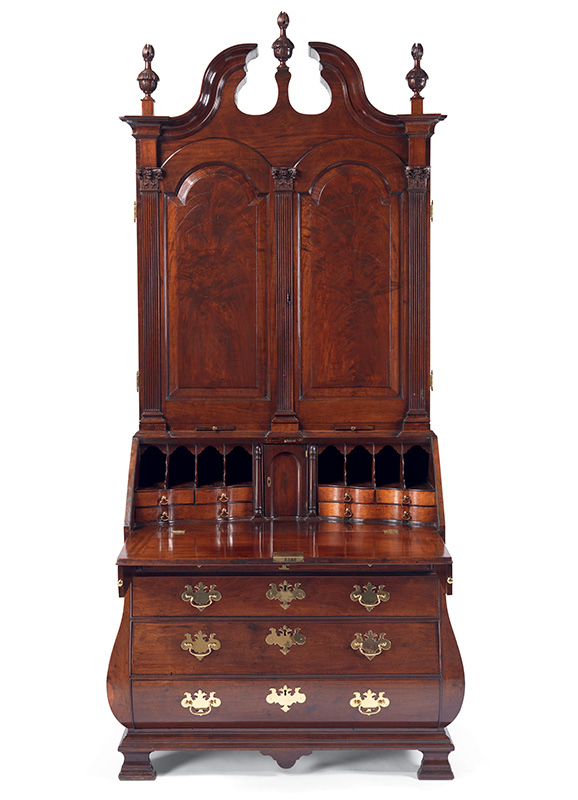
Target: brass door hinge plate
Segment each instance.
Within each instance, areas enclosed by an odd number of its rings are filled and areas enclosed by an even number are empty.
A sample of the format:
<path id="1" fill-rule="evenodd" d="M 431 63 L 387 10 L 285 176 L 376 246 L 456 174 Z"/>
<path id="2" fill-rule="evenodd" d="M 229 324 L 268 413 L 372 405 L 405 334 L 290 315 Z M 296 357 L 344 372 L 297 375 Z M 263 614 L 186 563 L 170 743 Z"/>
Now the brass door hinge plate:
<path id="1" fill-rule="evenodd" d="M 140 388 L 139 379 L 139 372 L 137 369 L 136 376 L 136 390 L 138 394 Z"/>

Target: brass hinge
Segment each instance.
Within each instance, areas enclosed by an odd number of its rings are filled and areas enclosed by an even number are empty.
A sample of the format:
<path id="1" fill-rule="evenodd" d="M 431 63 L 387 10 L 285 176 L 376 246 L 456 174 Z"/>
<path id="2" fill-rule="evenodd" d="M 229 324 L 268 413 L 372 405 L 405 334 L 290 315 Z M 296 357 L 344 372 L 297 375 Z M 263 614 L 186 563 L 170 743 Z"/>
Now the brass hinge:
<path id="1" fill-rule="evenodd" d="M 136 222 L 137 220 L 137 203 L 138 202 L 134 201 L 133 210 L 133 221 Z"/>
<path id="2" fill-rule="evenodd" d="M 433 391 L 433 370 L 430 370 L 430 390 Z"/>
<path id="3" fill-rule="evenodd" d="M 430 204 L 430 221 L 433 221 L 433 201 L 431 201 Z"/>
<path id="4" fill-rule="evenodd" d="M 140 385 L 139 382 L 139 372 L 137 369 L 136 376 L 136 391 L 139 392 Z"/>

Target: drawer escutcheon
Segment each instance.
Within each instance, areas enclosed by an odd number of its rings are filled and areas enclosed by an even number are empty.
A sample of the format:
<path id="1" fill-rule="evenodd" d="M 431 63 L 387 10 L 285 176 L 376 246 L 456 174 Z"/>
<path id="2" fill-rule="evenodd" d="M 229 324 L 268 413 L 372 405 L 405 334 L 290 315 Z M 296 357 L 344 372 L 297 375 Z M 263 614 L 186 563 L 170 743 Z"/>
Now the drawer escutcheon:
<path id="1" fill-rule="evenodd" d="M 363 592 L 359 585 L 354 585 L 353 591 L 350 595 L 350 599 L 354 602 L 359 602 L 369 612 L 382 602 L 387 602 L 390 598 L 390 593 L 384 590 L 384 585 L 380 585 L 377 589 L 370 581 L 363 588 Z"/>
<path id="2" fill-rule="evenodd" d="M 221 593 L 216 588 L 216 584 L 211 584 L 209 588 L 201 582 L 194 587 L 194 592 L 191 585 L 186 585 L 184 591 L 181 595 L 181 599 L 185 602 L 190 602 L 191 605 L 201 611 L 216 602 L 220 601 L 222 597 Z"/>
<path id="3" fill-rule="evenodd" d="M 208 639 L 206 634 L 201 631 L 199 631 L 193 635 L 187 633 L 181 645 L 181 649 L 187 651 L 194 656 L 200 661 L 208 655 L 214 650 L 218 650 L 221 646 L 221 642 L 216 638 L 214 633 L 209 634 Z"/>
<path id="4" fill-rule="evenodd" d="M 188 692 L 184 692 L 184 698 L 181 702 L 182 707 L 189 708 L 190 713 L 199 716 L 204 716 L 210 713 L 212 709 L 221 706 L 221 700 L 215 696 L 215 692 L 211 691 L 209 695 L 199 689 L 193 696 Z"/>
<path id="5" fill-rule="evenodd" d="M 275 688 L 271 688 L 269 694 L 266 698 L 266 702 L 272 704 L 279 704 L 284 712 L 288 712 L 293 704 L 298 703 L 304 703 L 307 699 L 305 694 L 301 693 L 300 688 L 291 689 L 285 684 L 278 692 Z"/>
<path id="6" fill-rule="evenodd" d="M 278 645 L 285 656 L 288 652 L 293 645 L 303 645 L 306 641 L 305 635 L 301 633 L 301 628 L 290 629 L 286 624 L 277 630 L 273 627 L 269 629 L 270 633 L 264 640 L 269 645 Z"/>
<path id="7" fill-rule="evenodd" d="M 293 585 L 284 580 L 278 587 L 276 583 L 269 584 L 270 588 L 266 591 L 266 597 L 271 600 L 277 599 L 283 608 L 287 609 L 293 600 L 301 600 L 306 597 L 306 593 L 298 581 Z"/>
<path id="8" fill-rule="evenodd" d="M 364 634 L 355 633 L 355 637 L 351 644 L 352 650 L 358 650 L 370 661 L 377 656 L 383 651 L 391 649 L 391 641 L 387 639 L 385 633 L 377 634 L 370 630 Z"/>
<path id="9" fill-rule="evenodd" d="M 373 715 L 379 713 L 382 708 L 386 708 L 390 703 L 389 699 L 384 696 L 384 692 L 379 692 L 378 697 L 373 691 L 369 689 L 362 695 L 358 692 L 354 692 L 353 697 L 350 701 L 350 707 L 358 707 L 359 712 L 365 715 Z"/>

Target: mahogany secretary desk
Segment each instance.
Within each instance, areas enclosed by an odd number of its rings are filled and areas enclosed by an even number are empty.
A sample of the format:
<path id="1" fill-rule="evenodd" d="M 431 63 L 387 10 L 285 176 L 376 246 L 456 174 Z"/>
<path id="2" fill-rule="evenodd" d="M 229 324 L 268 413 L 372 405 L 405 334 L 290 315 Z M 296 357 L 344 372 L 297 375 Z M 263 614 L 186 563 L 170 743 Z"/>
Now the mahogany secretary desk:
<path id="1" fill-rule="evenodd" d="M 430 140 L 441 114 L 423 114 L 422 46 L 413 45 L 414 66 L 406 76 L 413 93 L 410 115 L 383 114 L 368 102 L 357 64 L 339 47 L 314 41 L 310 46 L 331 94 L 331 107 L 316 116 L 299 114 L 290 106 L 288 16 L 281 12 L 276 42 L 278 101 L 269 113 L 251 117 L 238 109 L 234 98 L 257 45 L 241 44 L 221 52 L 208 66 L 197 103 L 181 117 L 154 117 L 152 93 L 159 81 L 151 66 L 153 47 L 144 47 L 142 116 L 126 117 L 137 143 L 140 424 L 132 443 L 123 549 L 117 562 L 124 612 L 108 670 L 108 693 L 113 714 L 127 728 L 119 748 L 124 756 L 120 779 L 153 779 L 152 750 L 257 749 L 285 768 L 315 749 L 390 748 L 422 750 L 421 779 L 452 779 L 448 755 L 454 748 L 445 728 L 460 710 L 464 689 L 463 668 L 445 604 L 452 587 L 451 558 L 446 546 L 438 444 L 429 421 L 429 214 Z"/>

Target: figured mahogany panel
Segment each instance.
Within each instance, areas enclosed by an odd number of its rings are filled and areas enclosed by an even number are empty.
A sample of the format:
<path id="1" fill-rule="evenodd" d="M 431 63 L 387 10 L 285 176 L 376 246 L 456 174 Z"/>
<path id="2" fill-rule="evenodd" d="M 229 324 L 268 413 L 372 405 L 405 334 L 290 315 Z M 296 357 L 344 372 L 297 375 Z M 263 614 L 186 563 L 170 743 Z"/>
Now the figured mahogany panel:
<path id="1" fill-rule="evenodd" d="M 400 193 L 392 191 L 385 176 L 378 169 L 358 161 L 330 163 L 315 180 L 301 201 L 300 320 L 301 324 L 300 397 L 298 413 L 304 428 L 332 426 L 337 422 L 349 423 L 382 420 L 387 416 L 384 402 L 401 396 L 400 378 L 401 303 L 400 298 Z M 397 407 L 393 417 L 400 416 Z"/>
<path id="2" fill-rule="evenodd" d="M 168 381 L 167 416 L 173 425 L 184 428 L 232 421 L 238 427 L 263 424 L 269 415 L 268 379 L 269 367 L 268 325 L 270 281 L 270 267 L 266 263 L 267 204 L 242 169 L 221 164 L 200 167 L 189 173 L 176 195 L 168 195 L 166 205 Z"/>
<path id="3" fill-rule="evenodd" d="M 300 446 L 272 446 L 265 447 L 265 515 L 273 517 L 296 517 L 305 515 L 306 488 L 305 479 L 304 448 Z"/>

